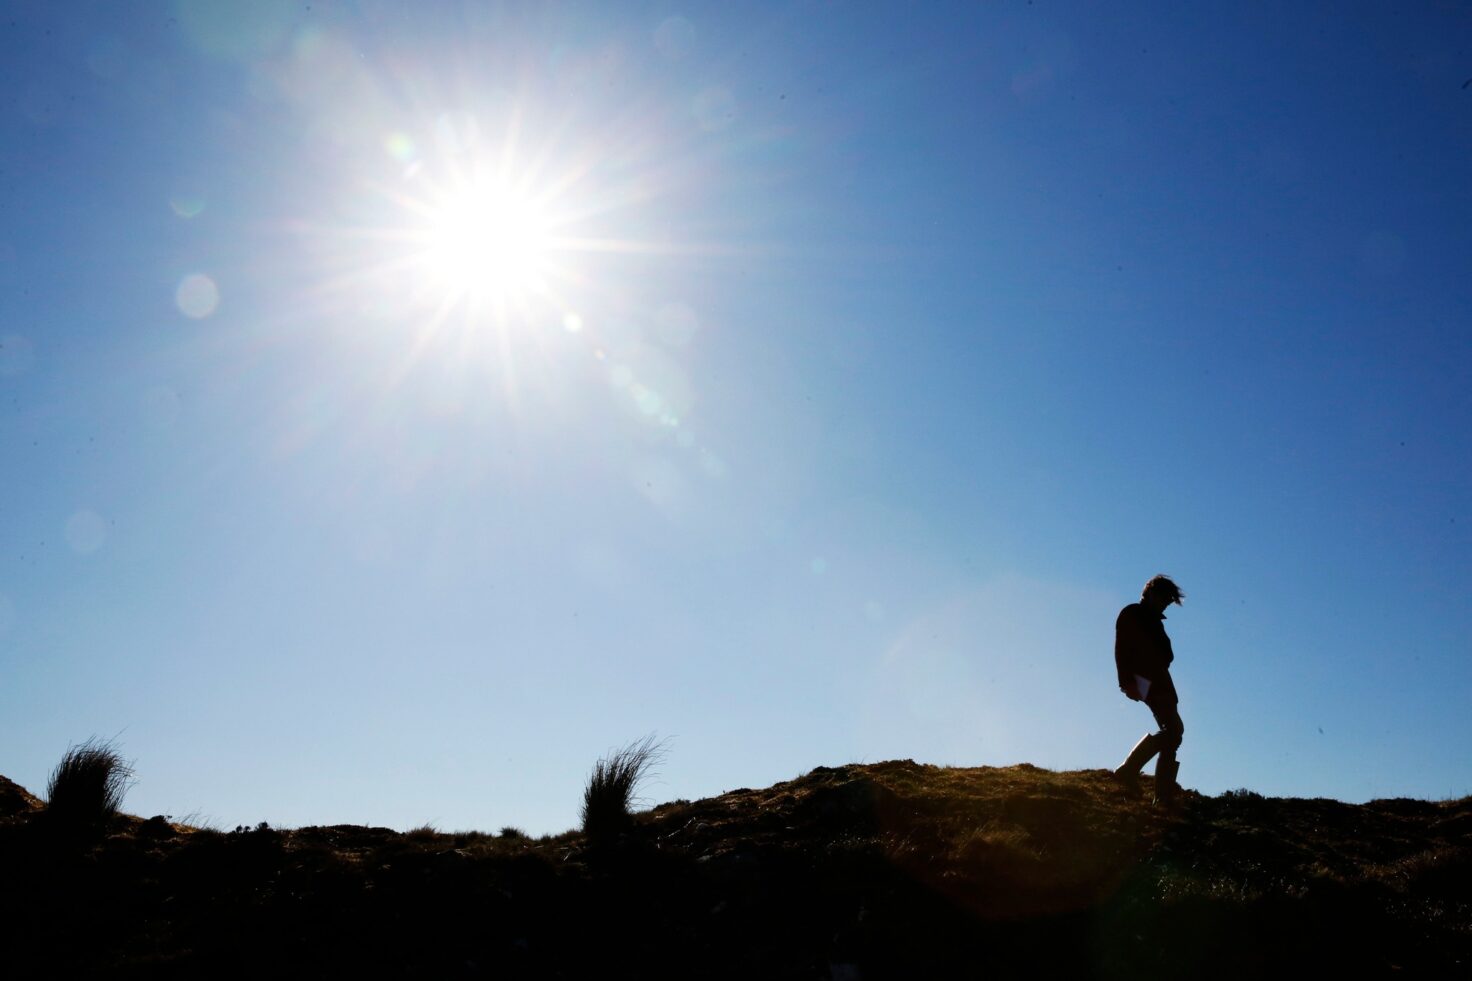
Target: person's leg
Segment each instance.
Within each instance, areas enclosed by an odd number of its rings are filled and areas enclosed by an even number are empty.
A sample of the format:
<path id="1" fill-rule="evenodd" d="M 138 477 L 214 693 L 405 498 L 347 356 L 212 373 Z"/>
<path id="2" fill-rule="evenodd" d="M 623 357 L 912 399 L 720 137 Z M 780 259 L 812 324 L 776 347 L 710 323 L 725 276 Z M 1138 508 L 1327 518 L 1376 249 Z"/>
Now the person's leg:
<path id="1" fill-rule="evenodd" d="M 1114 775 L 1127 785 L 1136 786 L 1138 776 L 1145 764 L 1155 755 L 1159 748 L 1159 737 L 1157 733 L 1150 733 L 1142 737 L 1132 749 L 1126 760 L 1113 771 Z"/>
<path id="2" fill-rule="evenodd" d="M 1159 757 L 1156 764 L 1156 797 L 1159 802 L 1168 803 L 1172 798 L 1177 785 L 1176 778 L 1179 767 L 1176 754 L 1183 737 L 1184 727 L 1176 705 L 1150 705 L 1156 721 L 1160 728 L 1156 735 L 1159 742 Z"/>
<path id="3" fill-rule="evenodd" d="M 1160 758 L 1158 763 L 1175 761 L 1177 751 L 1182 741 L 1184 727 L 1176 705 L 1153 705 L 1149 706 L 1160 730 L 1156 733 L 1159 743 Z"/>

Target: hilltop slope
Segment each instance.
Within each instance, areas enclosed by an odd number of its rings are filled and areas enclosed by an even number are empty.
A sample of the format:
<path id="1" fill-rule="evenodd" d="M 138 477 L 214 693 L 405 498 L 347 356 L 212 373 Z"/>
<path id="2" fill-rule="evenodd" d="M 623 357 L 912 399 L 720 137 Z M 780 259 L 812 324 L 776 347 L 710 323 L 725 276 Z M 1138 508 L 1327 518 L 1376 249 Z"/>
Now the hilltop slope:
<path id="1" fill-rule="evenodd" d="M 1243 791 L 1211 799 L 1188 792 L 1177 811 L 1164 813 L 1127 794 L 1104 771 L 1052 772 L 1031 767 L 943 768 L 900 762 L 825 768 L 763 790 L 740 789 L 709 800 L 671 802 L 639 815 L 633 831 L 614 841 L 590 842 L 577 832 L 535 841 L 518 835 L 443 834 L 345 826 L 278 831 L 263 826 L 223 833 L 125 817 L 100 841 L 58 837 L 28 804 L 0 815 L 0 859 L 6 871 L 0 920 L 5 925 L 9 966 L 157 976 L 337 975 L 355 971 L 416 977 L 724 977 L 865 978 L 946 976 L 1209 977 L 1279 976 L 1306 970 L 1437 977 L 1464 974 L 1472 945 L 1472 798 L 1449 802 L 1265 799 Z"/>

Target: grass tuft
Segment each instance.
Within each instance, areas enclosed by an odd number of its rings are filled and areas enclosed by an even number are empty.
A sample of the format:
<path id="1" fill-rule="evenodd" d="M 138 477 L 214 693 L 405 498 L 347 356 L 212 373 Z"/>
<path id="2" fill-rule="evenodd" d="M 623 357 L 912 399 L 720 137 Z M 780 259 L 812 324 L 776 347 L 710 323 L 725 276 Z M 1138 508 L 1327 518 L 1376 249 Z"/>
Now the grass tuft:
<path id="1" fill-rule="evenodd" d="M 581 811 L 582 829 L 591 839 L 605 839 L 627 830 L 632 825 L 632 806 L 636 800 L 634 793 L 639 783 L 664 757 L 664 746 L 651 735 L 612 752 L 595 764 L 586 787 Z"/>
<path id="2" fill-rule="evenodd" d="M 440 832 L 433 822 L 428 822 L 404 832 L 404 837 L 409 840 L 434 842 L 440 837 Z"/>
<path id="3" fill-rule="evenodd" d="M 70 746 L 50 777 L 47 790 L 47 813 L 50 820 L 69 827 L 100 826 L 118 814 L 134 773 L 131 764 L 122 758 L 111 741 L 94 737 L 77 746 Z"/>
<path id="4" fill-rule="evenodd" d="M 1262 802 L 1264 799 L 1261 794 L 1244 787 L 1225 791 L 1221 796 L 1227 800 L 1240 801 Z"/>

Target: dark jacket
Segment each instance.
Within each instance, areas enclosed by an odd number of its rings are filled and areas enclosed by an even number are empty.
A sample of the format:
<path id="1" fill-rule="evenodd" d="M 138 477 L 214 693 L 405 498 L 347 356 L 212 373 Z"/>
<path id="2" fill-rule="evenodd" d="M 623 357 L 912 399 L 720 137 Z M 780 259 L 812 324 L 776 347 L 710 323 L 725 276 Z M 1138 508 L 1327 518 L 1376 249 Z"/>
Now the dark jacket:
<path id="1" fill-rule="evenodd" d="M 1121 689 L 1136 690 L 1135 674 L 1148 679 L 1151 683 L 1146 701 L 1148 705 L 1176 705 L 1178 698 L 1169 670 L 1173 657 L 1171 642 L 1163 626 L 1164 615 L 1153 613 L 1138 602 L 1122 609 L 1116 622 L 1115 658 Z"/>

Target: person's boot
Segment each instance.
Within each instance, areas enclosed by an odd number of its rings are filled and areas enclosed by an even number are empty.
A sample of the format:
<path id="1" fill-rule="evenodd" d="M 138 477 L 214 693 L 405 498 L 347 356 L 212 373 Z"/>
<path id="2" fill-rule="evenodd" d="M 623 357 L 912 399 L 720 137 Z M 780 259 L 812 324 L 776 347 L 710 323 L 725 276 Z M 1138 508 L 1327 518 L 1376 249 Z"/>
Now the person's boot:
<path id="1" fill-rule="evenodd" d="M 1176 794 L 1179 789 L 1176 779 L 1179 768 L 1179 762 L 1175 760 L 1162 760 L 1157 763 L 1155 777 L 1155 804 L 1164 807 L 1169 807 L 1175 802 Z"/>
<path id="2" fill-rule="evenodd" d="M 1143 767 L 1157 751 L 1158 736 L 1152 732 L 1143 737 L 1134 747 L 1125 761 L 1113 771 L 1113 777 L 1129 790 L 1138 791 L 1139 787 L 1138 777 Z"/>

